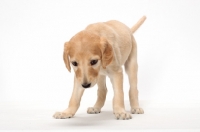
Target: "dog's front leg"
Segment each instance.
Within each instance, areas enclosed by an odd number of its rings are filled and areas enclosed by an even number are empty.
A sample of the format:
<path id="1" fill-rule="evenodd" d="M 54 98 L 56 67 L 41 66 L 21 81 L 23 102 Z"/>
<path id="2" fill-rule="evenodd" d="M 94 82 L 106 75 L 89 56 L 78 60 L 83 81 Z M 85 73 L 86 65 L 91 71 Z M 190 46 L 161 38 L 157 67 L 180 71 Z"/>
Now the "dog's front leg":
<path id="1" fill-rule="evenodd" d="M 84 89 L 78 86 L 77 81 L 75 76 L 74 78 L 74 86 L 73 91 L 69 104 L 68 108 L 62 112 L 56 112 L 53 116 L 54 118 L 59 119 L 64 119 L 73 117 L 78 109 L 79 108 L 82 95 L 83 95 Z"/>
<path id="2" fill-rule="evenodd" d="M 124 102 L 123 84 L 123 75 L 122 71 L 123 71 L 121 67 L 120 70 L 113 72 L 110 76 L 111 81 L 113 86 L 114 93 L 113 104 L 113 110 L 114 114 L 117 119 L 121 119 L 125 120 L 126 119 L 130 119 L 132 118 L 130 113 L 128 113 L 125 111 Z"/>
<path id="3" fill-rule="evenodd" d="M 93 107 L 89 107 L 87 111 L 88 114 L 97 114 L 101 112 L 101 108 L 103 107 L 104 103 L 105 103 L 107 90 L 106 85 L 106 76 L 102 75 L 100 75 L 97 83 L 98 87 L 98 92 L 97 96 L 98 94 L 97 100 L 94 106 Z"/>

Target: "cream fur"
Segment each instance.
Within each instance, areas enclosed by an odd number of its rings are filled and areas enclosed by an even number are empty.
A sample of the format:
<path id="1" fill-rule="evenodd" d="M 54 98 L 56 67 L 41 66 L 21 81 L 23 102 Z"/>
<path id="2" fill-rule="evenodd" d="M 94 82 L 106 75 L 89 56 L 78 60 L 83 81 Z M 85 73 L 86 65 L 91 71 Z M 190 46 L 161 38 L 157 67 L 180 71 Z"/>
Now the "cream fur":
<path id="1" fill-rule="evenodd" d="M 67 69 L 71 71 L 70 63 L 77 62 L 78 66 L 72 66 L 75 72 L 74 83 L 74 87 L 72 95 L 69 104 L 68 108 L 62 112 L 56 112 L 53 117 L 57 119 L 70 118 L 74 116 L 80 105 L 81 98 L 83 93 L 85 89 L 80 84 L 87 83 L 91 83 L 91 87 L 97 84 L 98 86 L 98 95 L 96 103 L 93 107 L 89 107 L 87 111 L 89 114 L 100 113 L 105 101 L 106 97 L 107 90 L 106 85 L 106 75 L 110 78 L 113 88 L 114 93 L 113 104 L 113 113 L 117 119 L 130 119 L 132 118 L 130 113 L 126 112 L 124 105 L 123 80 L 123 74 L 122 65 L 125 65 L 125 70 L 129 78 L 130 89 L 129 94 L 130 103 L 131 109 L 131 114 L 142 114 L 144 113 L 143 109 L 139 107 L 138 99 L 137 80 L 137 72 L 138 68 L 137 59 L 137 47 L 136 42 L 132 34 L 136 31 L 145 20 L 146 18 L 144 15 L 131 29 L 122 23 L 114 20 L 102 23 L 98 23 L 92 24 L 86 27 L 86 29 L 76 34 L 70 41 L 65 43 L 65 47 L 63 56 Z M 91 60 L 98 60 L 97 64 L 93 65 L 89 65 Z"/>

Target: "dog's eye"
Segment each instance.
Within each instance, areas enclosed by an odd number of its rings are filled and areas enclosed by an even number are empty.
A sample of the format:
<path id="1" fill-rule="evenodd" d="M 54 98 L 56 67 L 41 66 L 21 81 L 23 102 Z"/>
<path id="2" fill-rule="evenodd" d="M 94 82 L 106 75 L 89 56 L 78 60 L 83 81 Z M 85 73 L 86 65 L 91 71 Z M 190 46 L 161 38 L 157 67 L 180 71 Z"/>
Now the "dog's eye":
<path id="1" fill-rule="evenodd" d="M 89 63 L 92 65 L 94 65 L 99 61 L 97 60 L 93 60 Z"/>
<path id="2" fill-rule="evenodd" d="M 75 66 L 78 66 L 78 63 L 75 61 L 71 63 Z"/>

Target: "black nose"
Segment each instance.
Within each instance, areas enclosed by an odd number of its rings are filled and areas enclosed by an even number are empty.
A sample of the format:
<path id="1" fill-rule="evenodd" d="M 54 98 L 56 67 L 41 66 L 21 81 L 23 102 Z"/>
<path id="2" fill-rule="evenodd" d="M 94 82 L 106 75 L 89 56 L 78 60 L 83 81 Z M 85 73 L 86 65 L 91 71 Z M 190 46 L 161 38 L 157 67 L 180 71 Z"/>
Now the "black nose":
<path id="1" fill-rule="evenodd" d="M 88 83 L 84 83 L 83 85 L 82 83 L 82 87 L 87 88 L 89 88 L 91 85 L 91 83 L 87 84 Z"/>

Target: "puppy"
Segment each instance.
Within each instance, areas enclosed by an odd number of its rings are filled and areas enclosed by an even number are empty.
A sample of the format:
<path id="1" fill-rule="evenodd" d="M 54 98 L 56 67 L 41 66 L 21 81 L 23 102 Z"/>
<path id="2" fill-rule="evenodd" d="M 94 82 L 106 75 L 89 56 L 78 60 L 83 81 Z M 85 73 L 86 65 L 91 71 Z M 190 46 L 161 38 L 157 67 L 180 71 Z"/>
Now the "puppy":
<path id="1" fill-rule="evenodd" d="M 103 106 L 105 102 L 107 90 L 106 83 L 106 75 L 110 78 L 113 88 L 114 93 L 113 104 L 113 112 L 117 120 L 118 119 L 130 119 L 132 118 L 130 113 L 126 112 L 124 104 L 123 81 L 123 73 L 122 66 L 124 65 L 127 74 L 129 78 L 129 82 L 130 86 L 129 95 L 131 110 L 131 114 L 142 114 L 144 113 L 143 109 L 139 107 L 138 99 L 137 80 L 137 72 L 138 68 L 137 59 L 137 47 L 136 42 L 132 34 L 142 25 L 146 18 L 144 15 L 131 29 L 122 23 L 114 20 L 106 22 L 92 24 L 87 26 L 85 30 L 81 31 L 71 38 L 70 41 L 64 44 L 64 52 L 63 56 L 66 67 L 70 73 L 71 69 L 71 65 L 75 73 L 73 93 L 70 100 L 68 108 L 62 112 L 57 112 L 52 116 L 57 119 L 61 119 L 70 118 L 74 116 L 80 105 L 81 98 L 85 89 L 92 87 L 96 84 L 98 85 L 98 95 L 96 103 L 93 107 L 88 108 L 87 113 L 91 114 L 95 114 L 100 113 Z"/>

